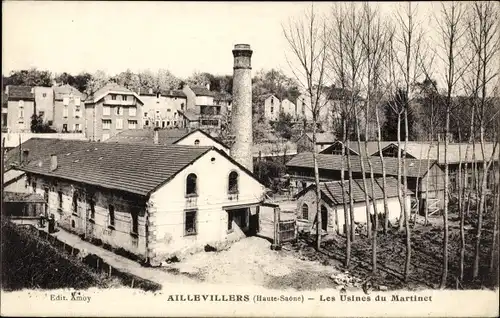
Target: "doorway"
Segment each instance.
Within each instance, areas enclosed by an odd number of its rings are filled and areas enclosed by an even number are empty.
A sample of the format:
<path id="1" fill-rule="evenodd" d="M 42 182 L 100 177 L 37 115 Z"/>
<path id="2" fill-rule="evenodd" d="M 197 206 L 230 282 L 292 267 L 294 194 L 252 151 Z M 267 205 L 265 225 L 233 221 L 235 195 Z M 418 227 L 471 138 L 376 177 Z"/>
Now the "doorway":
<path id="1" fill-rule="evenodd" d="M 328 223 L 328 212 L 327 208 L 323 205 L 321 207 L 321 212 L 322 230 L 324 230 L 325 232 L 327 231 Z"/>

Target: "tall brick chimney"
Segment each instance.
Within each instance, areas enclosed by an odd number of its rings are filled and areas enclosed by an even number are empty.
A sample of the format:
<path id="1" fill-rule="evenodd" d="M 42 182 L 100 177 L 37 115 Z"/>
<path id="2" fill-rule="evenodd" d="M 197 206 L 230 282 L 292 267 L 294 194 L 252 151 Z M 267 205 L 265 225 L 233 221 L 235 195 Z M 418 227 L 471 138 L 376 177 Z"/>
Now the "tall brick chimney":
<path id="1" fill-rule="evenodd" d="M 231 117 L 231 133 L 234 137 L 234 143 L 231 149 L 231 155 L 237 162 L 241 164 L 249 170 L 253 172 L 253 167 L 252 146 L 253 142 L 252 121 L 252 99 L 251 64 L 251 57 L 253 52 L 248 44 L 236 44 L 232 52 L 234 57 L 233 76 L 233 103 Z"/>

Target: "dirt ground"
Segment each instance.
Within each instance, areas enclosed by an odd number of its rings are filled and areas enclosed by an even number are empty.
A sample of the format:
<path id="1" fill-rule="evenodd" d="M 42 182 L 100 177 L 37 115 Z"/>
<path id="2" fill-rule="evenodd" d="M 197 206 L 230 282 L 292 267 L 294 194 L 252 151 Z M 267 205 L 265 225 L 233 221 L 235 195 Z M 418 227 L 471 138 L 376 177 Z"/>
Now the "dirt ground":
<path id="1" fill-rule="evenodd" d="M 286 250 L 276 251 L 271 250 L 269 241 L 256 237 L 248 237 L 233 244 L 228 250 L 216 252 L 202 252 L 190 256 L 180 262 L 171 264 L 163 270 L 186 275 L 208 283 L 239 285 L 257 285 L 277 289 L 313 290 L 319 288 L 333 288 L 339 285 L 331 278 L 343 274 L 331 266 L 325 266 L 318 262 L 299 259 Z"/>

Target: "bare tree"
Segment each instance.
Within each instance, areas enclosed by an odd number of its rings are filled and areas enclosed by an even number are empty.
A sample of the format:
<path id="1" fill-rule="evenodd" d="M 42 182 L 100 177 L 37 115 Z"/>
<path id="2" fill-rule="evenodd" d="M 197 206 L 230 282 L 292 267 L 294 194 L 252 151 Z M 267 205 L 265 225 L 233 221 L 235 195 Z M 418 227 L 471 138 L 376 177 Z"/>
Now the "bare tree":
<path id="1" fill-rule="evenodd" d="M 282 26 L 284 36 L 288 43 L 291 50 L 291 54 L 299 64 L 296 67 L 287 59 L 294 75 L 310 100 L 310 108 L 312 115 L 313 129 L 312 133 L 313 145 L 316 145 L 316 141 L 318 118 L 322 107 L 324 107 L 327 101 L 323 97 L 324 88 L 326 87 L 326 62 L 328 54 L 327 50 L 329 46 L 328 41 L 327 29 L 323 18 L 317 15 L 312 4 L 311 7 L 304 15 L 302 19 L 293 20 L 289 20 L 288 24 Z M 316 192 L 316 210 L 317 232 L 316 247 L 319 251 L 321 247 L 321 232 L 322 228 L 321 207 L 321 200 L 319 178 L 319 174 L 316 149 L 313 153 Z"/>

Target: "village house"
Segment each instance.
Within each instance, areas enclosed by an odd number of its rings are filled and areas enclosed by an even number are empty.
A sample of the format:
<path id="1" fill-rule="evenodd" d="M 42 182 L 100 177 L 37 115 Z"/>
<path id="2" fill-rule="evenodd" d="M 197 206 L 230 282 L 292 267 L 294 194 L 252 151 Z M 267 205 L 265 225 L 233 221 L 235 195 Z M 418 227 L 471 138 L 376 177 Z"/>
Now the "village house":
<path id="1" fill-rule="evenodd" d="M 444 203 L 444 172 L 439 166 L 435 160 L 430 161 L 415 159 L 406 159 L 407 190 L 415 194 L 416 199 L 420 201 L 420 208 L 428 207 L 434 211 L 443 207 Z M 305 188 L 314 182 L 314 167 L 313 154 L 310 152 L 304 152 L 297 155 L 289 161 L 286 165 L 293 187 L 292 192 L 298 192 Z M 347 157 L 339 155 L 335 155 L 317 154 L 317 158 L 320 178 L 320 182 L 341 180 L 342 162 L 343 160 L 344 174 L 344 178 L 348 179 Z M 398 173 L 398 159 L 388 157 L 384 159 L 386 177 L 397 177 Z M 350 162 L 352 178 L 358 179 L 363 177 L 360 156 L 351 156 Z M 381 159 L 375 156 L 370 158 L 374 176 L 378 178 L 383 176 L 383 171 Z M 364 161 L 366 179 L 370 177 L 370 172 L 368 161 Z M 401 167 L 402 172 L 405 167 Z"/>
<path id="2" fill-rule="evenodd" d="M 19 86 L 7 85 L 5 92 L 7 96 L 7 105 L 6 126 L 9 132 L 31 132 L 31 118 L 35 112 L 35 103 L 34 88 L 29 86 Z"/>
<path id="3" fill-rule="evenodd" d="M 52 127 L 59 132 L 72 132 L 79 133 L 83 132 L 85 128 L 84 105 L 84 95 L 77 89 L 69 85 L 53 86 L 53 94 L 54 98 L 53 107 L 53 122 Z"/>
<path id="4" fill-rule="evenodd" d="M 170 145 L 172 144 L 190 146 L 214 147 L 229 154 L 230 148 L 219 140 L 206 132 L 200 129 L 189 131 L 186 129 L 159 129 L 143 128 L 145 129 L 129 130 L 125 130 L 105 141 L 108 143 L 124 143 L 147 144 L 151 145 L 155 144 L 164 145 Z"/>
<path id="5" fill-rule="evenodd" d="M 342 194 L 342 186 L 341 181 L 320 182 L 320 205 L 322 228 L 323 232 L 330 233 L 345 234 L 344 198 Z M 312 184 L 296 194 L 297 204 L 296 215 L 299 222 L 299 227 L 306 231 L 315 232 L 317 204 L 316 199 L 316 185 Z M 364 184 L 362 179 L 355 179 L 351 181 L 351 187 L 352 191 L 349 191 L 349 180 L 344 180 L 344 187 L 346 202 L 348 204 L 348 199 L 352 198 L 354 205 L 354 222 L 367 224 L 366 211 L 365 191 Z M 397 184 L 397 179 L 390 177 L 386 177 L 386 191 L 389 221 L 394 222 L 400 217 L 401 207 L 398 197 Z M 374 200 L 378 215 L 385 213 L 384 202 L 384 198 L 382 188 L 383 182 L 382 178 L 376 178 L 374 181 L 373 197 L 372 194 L 371 181 L 367 179 L 367 193 L 370 199 L 369 212 L 372 216 L 371 222 L 373 222 L 374 211 L 373 204 Z M 405 203 L 408 209 L 410 208 L 410 197 L 406 197 Z"/>
<path id="6" fill-rule="evenodd" d="M 41 117 L 44 123 L 46 123 L 50 126 L 52 126 L 54 121 L 54 91 L 52 87 L 46 87 L 36 86 L 34 88 L 35 104 L 37 115 Z"/>
<path id="7" fill-rule="evenodd" d="M 185 111 L 181 111 L 180 113 L 183 118 L 183 127 L 187 127 L 191 129 L 202 128 L 215 131 L 219 130 L 221 126 L 223 116 L 227 116 L 226 107 L 215 103 L 215 93 L 210 91 L 210 86 L 192 86 L 184 85 L 183 90 L 187 98 L 187 107 Z"/>
<path id="8" fill-rule="evenodd" d="M 109 83 L 97 91 L 85 101 L 85 133 L 88 138 L 93 141 L 103 141 L 125 129 L 135 129 L 142 128 L 142 107 L 144 103 L 140 97 L 134 92 L 126 88 L 115 83 Z"/>
<path id="9" fill-rule="evenodd" d="M 297 146 L 297 150 L 299 153 L 304 152 L 308 152 L 313 151 L 320 152 L 325 149 L 329 147 L 336 141 L 336 135 L 330 132 L 325 132 L 321 133 L 317 132 L 316 135 L 316 144 L 314 145 L 313 141 L 313 137 L 312 133 L 303 133 L 296 141 Z"/>
<path id="10" fill-rule="evenodd" d="M 54 143 L 46 149 L 40 159 L 28 160 L 15 168 L 26 172 L 29 192 L 42 195 L 48 204 L 47 213 L 54 216 L 60 227 L 72 232 L 132 253 L 154 266 L 159 265 L 171 257 L 186 252 L 201 250 L 208 244 L 214 246 L 227 243 L 255 233 L 258 222 L 258 208 L 262 203 L 265 189 L 250 172 L 222 151 L 214 147 L 186 146 L 171 145 L 165 146 L 134 144 L 78 142 L 68 146 L 68 141 L 50 141 Z M 28 148 L 33 145 L 33 138 L 24 146 Z"/>
<path id="11" fill-rule="evenodd" d="M 279 99 L 275 96 L 271 94 L 266 98 L 264 100 L 264 117 L 269 121 L 277 121 L 281 112 L 281 103 Z"/>
<path id="12" fill-rule="evenodd" d="M 285 99 L 281 101 L 281 112 L 284 114 L 290 115 L 291 116 L 293 120 L 297 120 L 298 118 L 297 108 L 295 104 L 289 100 L 285 98 Z"/>
<path id="13" fill-rule="evenodd" d="M 152 89 L 140 90 L 139 96 L 144 103 L 143 108 L 143 119 L 144 127 L 174 128 L 181 127 L 183 122 L 179 113 L 179 111 L 184 111 L 187 104 L 187 98 L 183 91 L 179 90 L 174 90 L 160 91 L 156 92 Z"/>
<path id="14" fill-rule="evenodd" d="M 460 163 L 461 161 L 463 170 L 462 177 L 464 187 L 474 187 L 473 180 L 481 182 L 483 174 L 483 150 L 480 143 L 477 142 L 473 150 L 473 145 L 465 143 L 450 143 L 448 146 L 447 158 L 448 162 L 450 185 L 452 190 L 457 189 L 459 180 L 458 175 Z M 431 144 L 430 142 L 408 142 L 406 150 L 406 158 L 437 161 L 437 163 L 444 171 L 445 165 L 445 153 L 444 142 L 435 142 Z M 500 145 L 488 142 L 484 146 L 484 156 L 487 162 L 492 160 L 492 165 L 487 174 L 487 185 L 489 189 L 493 189 L 495 182 L 499 178 L 498 161 L 498 153 Z M 382 149 L 382 153 L 384 157 L 398 157 L 398 146 L 397 142 L 391 142 Z M 401 151 L 400 155 L 403 156 L 405 147 L 405 143 L 401 142 L 400 147 Z M 476 178 L 473 178 L 473 164 L 477 170 Z M 468 167 L 467 178 L 465 175 L 465 167 L 466 163 Z M 378 156 L 378 151 L 372 154 Z"/>

